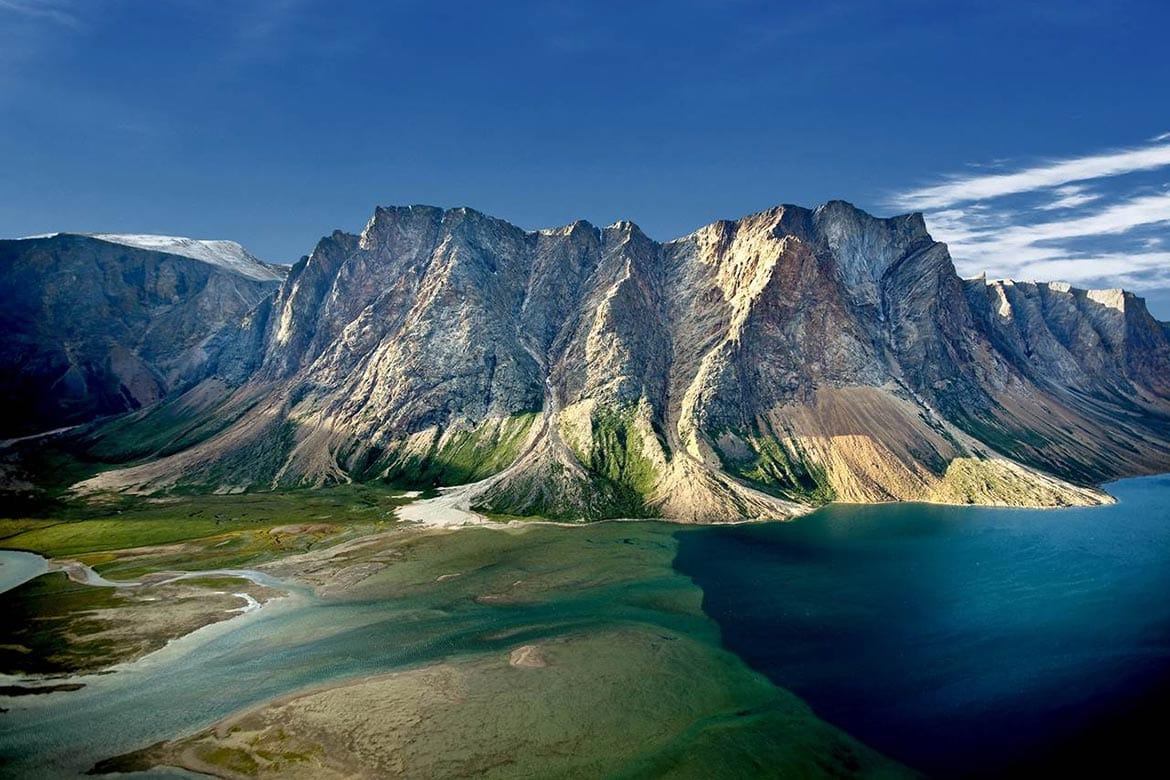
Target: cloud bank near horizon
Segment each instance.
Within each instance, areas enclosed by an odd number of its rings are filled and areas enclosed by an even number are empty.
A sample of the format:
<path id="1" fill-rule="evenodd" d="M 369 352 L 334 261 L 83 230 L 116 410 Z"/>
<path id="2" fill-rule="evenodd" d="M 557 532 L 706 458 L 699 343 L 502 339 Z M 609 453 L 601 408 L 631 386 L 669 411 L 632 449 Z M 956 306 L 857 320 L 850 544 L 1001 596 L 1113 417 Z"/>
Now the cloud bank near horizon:
<path id="1" fill-rule="evenodd" d="M 948 243 L 957 268 L 962 274 L 1026 280 L 1061 280 L 1090 287 L 1124 287 L 1139 292 L 1170 287 L 1170 243 L 1166 242 L 1170 221 L 1170 136 L 1168 132 L 1135 147 L 1090 153 L 1080 157 L 1046 161 L 954 176 L 891 196 L 888 204 L 896 209 L 922 211 L 935 238 Z"/>

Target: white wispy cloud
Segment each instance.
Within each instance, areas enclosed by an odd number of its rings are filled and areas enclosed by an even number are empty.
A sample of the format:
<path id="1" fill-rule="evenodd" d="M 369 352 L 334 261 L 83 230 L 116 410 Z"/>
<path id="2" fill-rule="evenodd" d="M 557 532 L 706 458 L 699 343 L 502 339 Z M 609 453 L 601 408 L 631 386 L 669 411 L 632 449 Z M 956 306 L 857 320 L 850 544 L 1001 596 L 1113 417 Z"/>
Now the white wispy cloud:
<path id="1" fill-rule="evenodd" d="M 959 203 L 984 200 L 1060 186 L 1071 183 L 1109 177 L 1170 166 L 1170 142 L 1088 156 L 1045 163 L 1011 173 L 957 177 L 943 183 L 931 185 L 899 194 L 893 198 L 892 204 L 900 208 L 925 211 L 945 208 Z"/>
<path id="2" fill-rule="evenodd" d="M 1170 231 L 1170 191 L 1149 181 L 1170 165 L 1170 132 L 1152 139 L 1144 146 L 1031 165 L 992 174 L 963 175 L 900 193 L 889 199 L 892 207 L 924 211 L 933 236 L 947 243 L 959 272 L 972 275 L 985 271 L 989 277 L 1034 280 L 1061 280 L 1088 286 L 1126 287 L 1139 290 L 1170 286 L 1170 256 L 1160 231 Z"/>
<path id="3" fill-rule="evenodd" d="M 1035 244 L 1089 236 L 1106 236 L 1126 233 L 1142 226 L 1170 223 L 1170 192 L 1155 195 L 1139 196 L 1104 208 L 1092 214 L 1056 221 L 1014 226 L 998 232 L 1000 234 L 1015 237 Z"/>
<path id="4" fill-rule="evenodd" d="M 39 86 L 43 76 L 42 65 L 88 30 L 87 17 L 88 9 L 77 4 L 77 0 L 0 0 L 0 107 L 25 101 L 30 95 L 40 94 Z"/>
<path id="5" fill-rule="evenodd" d="M 1061 258 L 1036 262 L 1032 266 L 1040 279 L 1070 280 L 1080 283 L 1088 283 L 1097 287 L 1120 287 L 1140 290 L 1144 288 L 1170 286 L 1170 252 L 1150 252 L 1100 255 L 1089 258 Z M 1109 268 L 1109 274 L 1101 274 L 1103 264 Z"/>
<path id="6" fill-rule="evenodd" d="M 1070 209 L 1098 200 L 1101 196 L 1087 191 L 1084 187 L 1076 185 L 1067 185 L 1053 189 L 1055 199 L 1048 203 L 1037 206 L 1038 209 L 1048 211 Z"/>
<path id="7" fill-rule="evenodd" d="M 0 0 L 0 16 L 6 15 L 45 20 L 71 27 L 76 27 L 80 24 L 80 20 L 76 13 L 72 0 Z"/>

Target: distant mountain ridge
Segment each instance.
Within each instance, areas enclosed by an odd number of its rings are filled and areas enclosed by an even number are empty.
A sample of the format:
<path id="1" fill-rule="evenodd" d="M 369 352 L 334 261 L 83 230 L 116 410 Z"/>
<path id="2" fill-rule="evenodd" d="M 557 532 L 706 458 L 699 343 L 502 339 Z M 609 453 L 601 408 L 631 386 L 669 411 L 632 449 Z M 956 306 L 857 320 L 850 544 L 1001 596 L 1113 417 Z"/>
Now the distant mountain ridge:
<path id="1" fill-rule="evenodd" d="M 196 239 L 183 237 L 147 234 L 79 233 L 59 232 L 21 238 L 16 240 L 40 240 L 72 235 L 140 249 L 199 260 L 258 281 L 281 281 L 287 272 L 287 268 L 266 263 L 255 257 L 236 241 Z"/>
<path id="2" fill-rule="evenodd" d="M 95 417 L 129 411 L 155 403 L 186 383 L 201 378 L 211 338 L 226 325 L 235 324 L 284 278 L 280 269 L 257 260 L 233 242 L 206 242 L 150 236 L 92 236 L 62 233 L 0 242 L 0 330 L 5 335 L 0 350 L 0 401 L 5 409 L 0 436 L 29 434 L 60 426 L 87 422 Z"/>
<path id="3" fill-rule="evenodd" d="M 787 205 L 712 225 L 665 244 L 650 240 L 630 221 L 599 228 L 582 221 L 534 233 L 472 210 L 423 206 L 378 208 L 360 235 L 334 232 L 293 268 L 277 289 L 215 333 L 195 374 L 163 401 L 87 431 L 87 447 L 118 467 L 88 480 L 83 489 L 255 489 L 350 480 L 380 480 L 404 486 L 465 485 L 450 500 L 479 511 L 569 519 L 653 516 L 699 521 L 792 516 L 820 502 L 914 500 L 1044 506 L 1107 501 L 1092 485 L 1114 477 L 1170 469 L 1170 332 L 1132 294 L 1082 291 L 1058 284 L 993 283 L 958 278 L 945 245 L 931 240 L 920 214 L 878 220 L 840 200 L 812 209 Z"/>

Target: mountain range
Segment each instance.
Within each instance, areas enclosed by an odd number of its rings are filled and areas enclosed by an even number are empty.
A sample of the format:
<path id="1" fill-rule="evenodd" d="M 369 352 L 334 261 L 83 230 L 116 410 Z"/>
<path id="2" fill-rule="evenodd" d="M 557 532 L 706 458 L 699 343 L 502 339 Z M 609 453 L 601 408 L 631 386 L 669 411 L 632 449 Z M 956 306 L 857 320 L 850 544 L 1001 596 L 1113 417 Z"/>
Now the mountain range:
<path id="1" fill-rule="evenodd" d="M 1170 326 L 1151 317 L 1141 298 L 1120 290 L 1079 290 L 1064 284 L 959 278 L 945 245 L 931 239 L 920 213 L 879 220 L 840 200 L 812 209 L 783 205 L 659 244 L 628 221 L 600 228 L 583 221 L 534 233 L 467 208 L 378 207 L 360 235 L 336 231 L 288 270 L 260 262 L 235 244 L 154 237 L 68 234 L 0 242 L 0 285 L 6 342 L 0 353 L 0 402 L 12 412 L 0 434 L 18 437 L 78 424 L 35 445 L 61 447 L 93 468 L 75 491 L 261 490 L 349 481 L 373 481 L 417 489 L 459 485 L 446 501 L 483 513 L 574 521 L 619 517 L 663 517 L 691 522 L 790 517 L 827 501 L 917 501 L 1035 506 L 1090 504 L 1111 500 L 1095 486 L 1117 477 L 1170 470 Z"/>

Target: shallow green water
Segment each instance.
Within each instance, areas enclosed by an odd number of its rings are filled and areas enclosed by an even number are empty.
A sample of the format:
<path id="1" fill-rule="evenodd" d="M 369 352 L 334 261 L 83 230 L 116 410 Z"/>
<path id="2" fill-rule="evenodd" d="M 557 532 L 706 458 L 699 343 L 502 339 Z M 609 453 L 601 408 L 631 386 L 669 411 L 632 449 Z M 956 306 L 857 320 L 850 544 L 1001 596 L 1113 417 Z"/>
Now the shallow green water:
<path id="1" fill-rule="evenodd" d="M 451 534 L 413 536 L 395 548 L 395 562 L 340 598 L 321 599 L 302 588 L 254 613 L 204 629 L 114 674 L 88 677 L 83 691 L 0 701 L 0 775 L 52 778 L 84 771 L 98 760 L 198 731 L 233 712 L 303 688 L 444 661 L 502 657 L 521 644 L 577 637 L 615 637 L 604 656 L 561 678 L 556 692 L 571 707 L 596 670 L 618 665 L 645 649 L 621 637 L 681 638 L 677 665 L 610 684 L 615 711 L 646 712 L 657 690 L 695 718 L 672 742 L 632 749 L 619 719 L 599 718 L 587 747 L 601 759 L 620 752 L 625 763 L 608 774 L 738 777 L 768 773 L 799 755 L 803 773 L 873 769 L 872 756 L 809 715 L 805 706 L 723 649 L 724 642 L 757 670 L 806 699 L 821 717 L 912 766 L 942 775 L 1018 772 L 1091 760 L 1117 765 L 1158 752 L 1149 728 L 1170 698 L 1170 478 L 1152 478 L 1113 485 L 1122 502 L 1115 507 L 1054 511 L 974 509 L 914 505 L 871 507 L 834 506 L 790 524 L 689 528 L 648 522 L 602 524 L 584 528 L 466 529 Z M 517 729 L 522 720 L 502 711 L 493 723 Z"/>
<path id="2" fill-rule="evenodd" d="M 677 551 L 677 527 L 651 523 L 621 523 L 574 529 L 535 527 L 520 532 L 480 529 L 417 537 L 397 548 L 398 561 L 338 599 L 321 599 L 302 592 L 233 621 L 210 626 L 114 674 L 84 678 L 88 686 L 79 692 L 8 700 L 11 712 L 1 715 L 0 750 L 4 773 L 19 776 L 57 776 L 86 770 L 98 760 L 196 731 L 235 711 L 305 687 L 446 660 L 506 654 L 510 648 L 548 638 L 606 634 L 685 639 L 691 649 L 686 666 L 626 680 L 612 691 L 612 707 L 645 707 L 656 691 L 671 691 L 682 710 L 695 713 L 692 731 L 683 742 L 637 753 L 620 769 L 655 775 L 668 768 L 722 767 L 730 777 L 751 771 L 718 758 L 730 749 L 744 760 L 776 766 L 800 746 L 805 760 L 835 762 L 852 757 L 849 743 L 811 717 L 800 702 L 778 690 L 721 648 L 718 627 L 700 611 L 701 592 L 670 566 Z M 600 758 L 628 742 L 620 719 L 597 720 L 601 733 L 586 743 Z M 568 674 L 564 696 L 566 706 L 591 683 Z M 687 685 L 697 673 L 714 676 L 706 686 Z M 639 648 L 612 647 L 614 663 Z M 509 715 L 502 712 L 493 727 L 508 729 Z"/>

